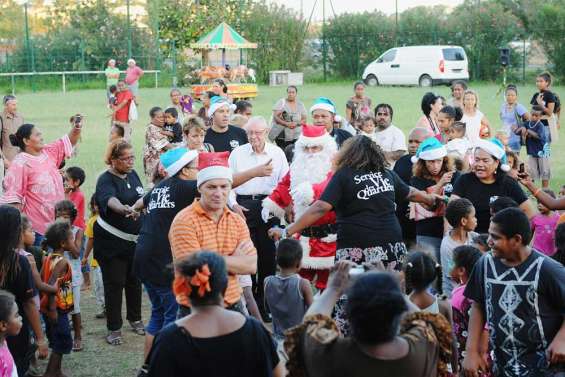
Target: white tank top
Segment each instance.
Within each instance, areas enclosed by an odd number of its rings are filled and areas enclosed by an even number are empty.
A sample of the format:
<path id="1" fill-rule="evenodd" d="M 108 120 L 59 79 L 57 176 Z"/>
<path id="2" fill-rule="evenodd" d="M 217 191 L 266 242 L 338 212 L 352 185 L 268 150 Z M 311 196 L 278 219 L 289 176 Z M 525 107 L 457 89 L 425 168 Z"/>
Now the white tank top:
<path id="1" fill-rule="evenodd" d="M 482 112 L 477 109 L 474 116 L 469 116 L 464 114 L 460 122 L 464 122 L 466 125 L 466 133 L 465 135 L 472 145 L 475 145 L 480 138 L 481 121 L 484 116 Z"/>

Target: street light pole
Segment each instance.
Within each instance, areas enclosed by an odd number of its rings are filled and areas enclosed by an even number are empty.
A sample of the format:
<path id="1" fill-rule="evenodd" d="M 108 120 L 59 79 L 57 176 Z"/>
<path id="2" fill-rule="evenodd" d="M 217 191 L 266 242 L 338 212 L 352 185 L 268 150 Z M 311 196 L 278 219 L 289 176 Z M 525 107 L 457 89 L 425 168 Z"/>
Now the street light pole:
<path id="1" fill-rule="evenodd" d="M 130 12 L 130 0 L 126 0 L 127 24 L 127 32 L 128 38 L 127 42 L 128 50 L 128 59 L 132 58 L 132 50 L 131 31 Z"/>

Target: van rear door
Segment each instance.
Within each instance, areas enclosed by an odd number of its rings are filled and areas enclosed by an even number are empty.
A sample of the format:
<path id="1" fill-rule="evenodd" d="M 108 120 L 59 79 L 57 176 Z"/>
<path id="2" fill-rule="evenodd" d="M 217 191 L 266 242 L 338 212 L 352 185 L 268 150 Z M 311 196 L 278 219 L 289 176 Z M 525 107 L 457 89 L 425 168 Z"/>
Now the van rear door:
<path id="1" fill-rule="evenodd" d="M 444 47 L 442 49 L 443 63 L 444 65 L 442 74 L 448 77 L 456 76 L 460 76 L 466 73 L 468 69 L 467 57 L 463 48 L 459 47 Z"/>

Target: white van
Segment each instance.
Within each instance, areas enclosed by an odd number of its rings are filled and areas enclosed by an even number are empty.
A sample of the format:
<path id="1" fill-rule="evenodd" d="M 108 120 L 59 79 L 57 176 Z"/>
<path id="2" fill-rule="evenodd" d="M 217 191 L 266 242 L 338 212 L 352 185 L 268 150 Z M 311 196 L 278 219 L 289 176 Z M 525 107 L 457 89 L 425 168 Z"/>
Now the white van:
<path id="1" fill-rule="evenodd" d="M 469 77 L 467 57 L 463 48 L 459 46 L 409 46 L 389 49 L 365 68 L 362 78 L 368 86 L 385 85 L 418 85 L 425 87 L 440 84 L 448 84 L 456 80 L 463 80 L 467 81 Z"/>

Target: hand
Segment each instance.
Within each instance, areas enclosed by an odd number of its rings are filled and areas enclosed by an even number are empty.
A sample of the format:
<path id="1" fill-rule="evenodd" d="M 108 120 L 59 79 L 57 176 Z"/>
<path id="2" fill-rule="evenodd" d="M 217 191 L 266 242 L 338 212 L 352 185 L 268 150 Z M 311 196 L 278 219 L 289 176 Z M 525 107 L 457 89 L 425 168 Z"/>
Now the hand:
<path id="1" fill-rule="evenodd" d="M 38 359 L 43 360 L 47 358 L 49 353 L 48 347 L 46 341 L 45 340 L 37 341 L 38 348 L 37 353 L 37 355 Z"/>
<path id="2" fill-rule="evenodd" d="M 270 176 L 273 172 L 272 158 L 267 163 L 259 165 L 255 168 L 254 175 L 256 177 L 266 177 Z"/>
<path id="3" fill-rule="evenodd" d="M 428 198 L 429 202 L 425 204 L 423 204 L 424 207 L 430 211 L 435 211 L 441 203 L 445 203 L 446 199 L 446 196 L 433 193 L 429 194 L 428 193 Z"/>
<path id="4" fill-rule="evenodd" d="M 138 212 L 132 207 L 128 205 L 125 205 L 124 208 L 124 215 L 126 218 L 130 218 L 134 220 L 134 221 L 138 219 L 140 215 L 140 213 Z"/>
<path id="5" fill-rule="evenodd" d="M 233 256 L 245 256 L 252 252 L 254 248 L 254 243 L 250 240 L 243 240 L 245 241 L 240 241 L 240 242 L 234 251 L 235 252 L 231 255 Z"/>
<path id="6" fill-rule="evenodd" d="M 87 265 L 88 261 L 89 260 L 85 257 L 83 257 L 81 261 L 81 266 L 84 267 Z"/>
<path id="7" fill-rule="evenodd" d="M 441 186 L 444 186 L 450 182 L 451 182 L 452 179 L 454 174 L 454 171 L 450 171 L 445 173 L 444 173 L 439 182 L 437 183 Z"/>
<path id="8" fill-rule="evenodd" d="M 349 275 L 349 271 L 355 264 L 350 261 L 346 261 L 342 260 L 335 263 L 335 264 L 330 271 L 330 275 L 328 279 L 327 286 L 328 290 L 332 289 L 336 291 L 340 296 L 345 290 L 350 280 Z"/>
<path id="9" fill-rule="evenodd" d="M 294 222 L 294 212 L 292 206 L 289 206 L 285 208 L 285 218 L 286 220 L 289 224 Z"/>
<path id="10" fill-rule="evenodd" d="M 240 205 L 237 204 L 233 206 L 232 211 L 239 215 L 243 220 L 246 220 L 245 212 L 246 212 L 250 211 L 246 208 Z"/>
<path id="11" fill-rule="evenodd" d="M 539 93 L 536 99 L 537 104 L 545 107 L 544 95 L 543 93 Z"/>
<path id="12" fill-rule="evenodd" d="M 560 339 L 560 337 L 556 336 L 546 351 L 547 357 L 551 364 L 560 364 L 565 362 L 565 339 Z"/>
<path id="13" fill-rule="evenodd" d="M 468 351 L 463 361 L 462 367 L 463 371 L 465 377 L 479 377 L 479 372 L 487 370 L 488 366 L 485 359 L 479 353 L 475 351 Z"/>
<path id="14" fill-rule="evenodd" d="M 282 229 L 278 227 L 274 227 L 268 230 L 268 236 L 272 239 L 277 242 L 282 238 L 283 233 L 283 229 Z"/>

